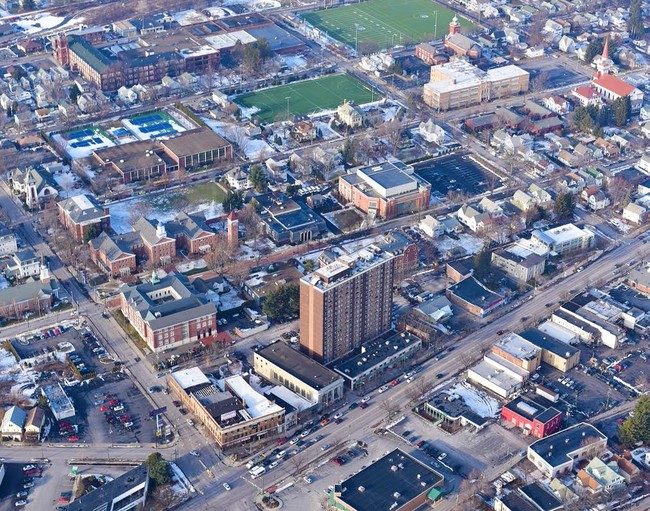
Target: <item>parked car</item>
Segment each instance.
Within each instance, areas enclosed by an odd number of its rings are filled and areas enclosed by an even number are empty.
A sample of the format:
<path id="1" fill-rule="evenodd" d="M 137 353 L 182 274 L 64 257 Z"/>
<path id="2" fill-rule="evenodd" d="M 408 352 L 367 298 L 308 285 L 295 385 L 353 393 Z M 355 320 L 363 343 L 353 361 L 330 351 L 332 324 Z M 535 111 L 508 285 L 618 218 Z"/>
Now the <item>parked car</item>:
<path id="1" fill-rule="evenodd" d="M 223 486 L 226 491 L 230 491 L 231 490 L 231 486 L 227 483 L 223 483 Z"/>
<path id="2" fill-rule="evenodd" d="M 281 437 L 283 438 L 278 439 L 277 444 L 279 446 L 283 445 L 287 442 L 287 438 L 285 437 Z"/>

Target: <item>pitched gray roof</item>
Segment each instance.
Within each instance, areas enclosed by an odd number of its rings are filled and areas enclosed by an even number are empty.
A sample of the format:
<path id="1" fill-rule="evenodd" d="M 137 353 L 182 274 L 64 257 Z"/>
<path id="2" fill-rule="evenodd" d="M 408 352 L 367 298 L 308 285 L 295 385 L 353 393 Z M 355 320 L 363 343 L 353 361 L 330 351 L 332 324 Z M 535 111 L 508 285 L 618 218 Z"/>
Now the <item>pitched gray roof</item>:
<path id="1" fill-rule="evenodd" d="M 72 197 L 58 203 L 59 208 L 64 209 L 72 221 L 78 224 L 86 222 L 98 221 L 106 216 L 103 208 L 95 198 L 92 195 L 86 194 Z"/>

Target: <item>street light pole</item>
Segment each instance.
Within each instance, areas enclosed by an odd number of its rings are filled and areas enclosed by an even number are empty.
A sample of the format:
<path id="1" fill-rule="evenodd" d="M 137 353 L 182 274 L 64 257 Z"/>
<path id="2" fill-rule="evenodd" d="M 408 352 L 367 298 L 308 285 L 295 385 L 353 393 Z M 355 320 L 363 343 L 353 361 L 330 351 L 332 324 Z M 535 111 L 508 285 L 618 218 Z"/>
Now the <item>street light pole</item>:
<path id="1" fill-rule="evenodd" d="M 287 100 L 287 118 L 289 118 L 290 114 L 290 108 L 289 106 L 290 102 L 290 98 L 288 95 L 285 99 Z"/>
<path id="2" fill-rule="evenodd" d="M 359 25 L 355 23 L 355 54 L 358 54 L 358 31 Z"/>

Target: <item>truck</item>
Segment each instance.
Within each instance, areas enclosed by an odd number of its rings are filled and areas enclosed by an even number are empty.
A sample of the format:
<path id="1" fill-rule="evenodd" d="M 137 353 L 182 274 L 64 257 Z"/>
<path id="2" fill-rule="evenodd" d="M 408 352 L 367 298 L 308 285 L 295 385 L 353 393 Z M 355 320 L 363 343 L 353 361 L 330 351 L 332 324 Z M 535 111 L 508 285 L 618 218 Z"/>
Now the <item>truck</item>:
<path id="1" fill-rule="evenodd" d="M 259 465 L 254 467 L 249 471 L 252 480 L 258 477 L 266 472 L 266 468 L 263 466 Z"/>
<path id="2" fill-rule="evenodd" d="M 250 460 L 246 465 L 247 469 L 251 469 L 256 465 L 263 461 L 266 457 L 265 455 L 261 454 L 257 455 Z"/>

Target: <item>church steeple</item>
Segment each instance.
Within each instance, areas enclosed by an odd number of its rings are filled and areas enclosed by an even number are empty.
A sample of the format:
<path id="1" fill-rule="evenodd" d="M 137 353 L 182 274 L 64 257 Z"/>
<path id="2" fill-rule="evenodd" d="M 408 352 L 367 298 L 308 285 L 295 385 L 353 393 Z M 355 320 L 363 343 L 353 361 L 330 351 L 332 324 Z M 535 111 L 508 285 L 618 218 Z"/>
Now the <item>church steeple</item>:
<path id="1" fill-rule="evenodd" d="M 460 32 L 460 24 L 456 15 L 455 14 L 452 20 L 449 25 L 449 34 L 450 36 L 456 34 Z"/>

